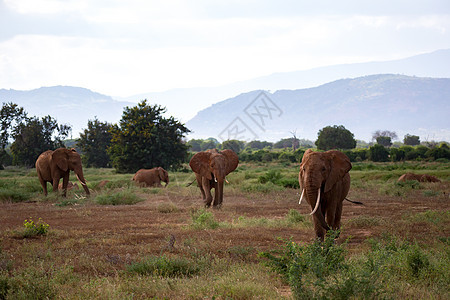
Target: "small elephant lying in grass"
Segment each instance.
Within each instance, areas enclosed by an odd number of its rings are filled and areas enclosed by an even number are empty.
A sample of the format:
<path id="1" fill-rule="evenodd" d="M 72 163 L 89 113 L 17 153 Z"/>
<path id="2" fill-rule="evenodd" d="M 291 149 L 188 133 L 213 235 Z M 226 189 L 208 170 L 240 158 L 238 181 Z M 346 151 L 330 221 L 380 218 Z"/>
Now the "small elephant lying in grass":
<path id="1" fill-rule="evenodd" d="M 161 167 L 155 167 L 157 168 L 147 169 L 142 169 L 138 170 L 132 179 L 134 181 L 140 185 L 140 186 L 149 187 L 162 187 L 161 182 L 162 181 L 166 182 L 166 187 L 169 183 L 169 179 L 168 172 Z"/>
<path id="2" fill-rule="evenodd" d="M 434 176 L 426 174 L 418 174 L 410 173 L 406 173 L 402 175 L 399 177 L 398 182 L 408 181 L 415 180 L 421 182 L 441 182 L 441 180 Z"/>

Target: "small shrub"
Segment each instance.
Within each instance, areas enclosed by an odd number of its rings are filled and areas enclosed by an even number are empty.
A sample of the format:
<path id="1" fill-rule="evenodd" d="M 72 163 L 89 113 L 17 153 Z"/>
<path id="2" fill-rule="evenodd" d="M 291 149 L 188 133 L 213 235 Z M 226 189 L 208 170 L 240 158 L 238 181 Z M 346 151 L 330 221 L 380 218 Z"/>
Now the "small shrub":
<path id="1" fill-rule="evenodd" d="M 286 188 L 288 188 L 299 189 L 300 187 L 298 178 L 283 178 L 278 181 L 278 184 Z"/>
<path id="2" fill-rule="evenodd" d="M 282 178 L 280 171 L 274 170 L 269 170 L 266 174 L 261 176 L 258 178 L 258 182 L 263 184 L 269 182 L 274 183 L 272 184 L 277 184 L 280 179 Z"/>
<path id="3" fill-rule="evenodd" d="M 177 206 L 174 203 L 170 202 L 165 202 L 160 204 L 159 204 L 157 208 L 158 212 L 165 213 L 169 213 L 176 212 L 179 210 Z"/>
<path id="4" fill-rule="evenodd" d="M 31 217 L 29 220 L 27 218 L 24 222 L 24 228 L 23 237 L 28 238 L 26 237 L 30 237 L 42 235 L 46 235 L 50 226 L 50 225 L 44 222 L 43 222 L 41 218 L 39 218 L 37 222 L 34 222 Z"/>

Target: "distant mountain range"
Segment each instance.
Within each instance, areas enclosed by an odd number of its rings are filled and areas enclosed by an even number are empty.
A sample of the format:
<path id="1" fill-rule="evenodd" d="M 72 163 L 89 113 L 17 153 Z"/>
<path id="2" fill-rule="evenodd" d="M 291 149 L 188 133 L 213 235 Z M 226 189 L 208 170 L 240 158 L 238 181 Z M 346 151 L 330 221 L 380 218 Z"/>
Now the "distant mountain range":
<path id="1" fill-rule="evenodd" d="M 293 90 L 282 90 L 272 93 L 259 90 L 241 94 L 235 97 L 217 103 L 201 111 L 185 125 L 194 132 L 190 136 L 194 138 L 216 137 L 220 140 L 232 139 L 249 140 L 265 140 L 272 141 L 291 136 L 295 132 L 297 137 L 315 140 L 319 130 L 326 126 L 343 125 L 353 133 L 357 139 L 370 141 L 373 132 L 377 130 L 386 130 L 395 131 L 401 140 L 405 134 L 419 135 L 422 140 L 450 140 L 450 78 L 424 78 L 385 74 L 339 80 L 313 88 Z"/>
<path id="2" fill-rule="evenodd" d="M 115 123 L 119 122 L 125 106 L 135 106 L 138 101 L 145 99 L 167 107 L 167 115 L 171 115 L 185 123 L 193 131 L 187 138 L 211 138 L 225 139 L 233 135 L 242 136 L 245 128 L 243 139 L 256 139 L 272 141 L 289 136 L 295 130 L 298 137 L 316 140 L 318 130 L 328 125 L 343 125 L 356 134 L 355 138 L 370 141 L 372 131 L 380 129 L 395 130 L 400 138 L 407 133 L 419 135 L 422 140 L 450 140 L 449 109 L 450 68 L 450 48 L 395 61 L 339 65 L 303 71 L 280 73 L 219 87 L 177 89 L 161 93 L 148 93 L 125 98 L 118 98 L 100 94 L 84 88 L 65 86 L 45 87 L 28 91 L 0 89 L 0 102 L 12 102 L 24 107 L 30 116 L 52 115 L 61 124 L 72 125 L 74 139 L 87 127 L 87 122 L 97 117 L 101 121 Z M 373 75 L 390 73 L 402 75 Z M 262 116 L 269 114 L 272 119 Z"/>
<path id="3" fill-rule="evenodd" d="M 398 74 L 410 76 L 441 78 L 450 78 L 450 48 L 433 52 L 396 60 L 376 62 L 335 65 L 299 71 L 278 73 L 222 86 L 214 87 L 208 87 L 176 89 L 163 92 L 150 92 L 123 98 L 121 100 L 136 102 L 143 99 L 147 99 L 165 106 L 169 113 L 186 122 L 194 117 L 197 112 L 225 99 L 231 98 L 237 95 L 255 90 L 275 91 L 280 90 L 292 90 L 316 87 L 320 85 L 341 79 L 380 74 Z"/>

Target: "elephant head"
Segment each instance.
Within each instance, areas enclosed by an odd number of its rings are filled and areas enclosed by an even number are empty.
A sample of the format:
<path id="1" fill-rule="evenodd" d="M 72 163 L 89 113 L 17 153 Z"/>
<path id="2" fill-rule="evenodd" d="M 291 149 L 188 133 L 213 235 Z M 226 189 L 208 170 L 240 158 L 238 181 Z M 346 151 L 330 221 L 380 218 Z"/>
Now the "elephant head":
<path id="1" fill-rule="evenodd" d="M 299 181 L 302 192 L 299 204 L 305 196 L 312 209 L 311 213 L 315 222 L 315 226 L 320 225 L 323 229 L 316 228 L 316 233 L 324 230 L 329 230 L 329 226 L 339 227 L 342 208 L 342 202 L 347 195 L 350 184 L 350 178 L 348 173 L 352 167 L 350 161 L 346 155 L 339 151 L 315 152 L 309 149 L 304 154 L 300 167 Z M 327 215 L 328 225 L 325 219 L 325 213 Z"/>
<path id="2" fill-rule="evenodd" d="M 169 176 L 167 171 L 161 167 L 159 167 L 157 168 L 160 180 L 165 182 L 166 183 L 166 187 L 169 183 Z"/>
<path id="3" fill-rule="evenodd" d="M 198 185 L 200 188 L 205 201 L 206 207 L 211 205 L 212 198 L 210 194 L 210 189 L 215 187 L 215 194 L 213 206 L 220 206 L 223 200 L 223 185 L 226 180 L 226 176 L 237 168 L 239 161 L 237 154 L 234 151 L 227 149 L 220 152 L 214 149 L 196 153 L 190 161 L 189 165 L 196 174 Z"/>
<path id="4" fill-rule="evenodd" d="M 74 171 L 77 177 L 84 189 L 87 195 L 91 194 L 90 193 L 88 188 L 83 174 L 82 163 L 80 155 L 77 153 L 75 149 L 57 148 L 51 155 L 51 159 L 50 166 L 52 173 L 52 177 L 57 176 L 58 173 L 62 175 L 58 178 L 64 177 L 63 174 L 67 174 L 71 171 Z M 67 189 L 67 182 L 65 187 Z M 63 185 L 65 180 L 63 179 Z M 68 181 L 68 174 L 67 179 Z"/>

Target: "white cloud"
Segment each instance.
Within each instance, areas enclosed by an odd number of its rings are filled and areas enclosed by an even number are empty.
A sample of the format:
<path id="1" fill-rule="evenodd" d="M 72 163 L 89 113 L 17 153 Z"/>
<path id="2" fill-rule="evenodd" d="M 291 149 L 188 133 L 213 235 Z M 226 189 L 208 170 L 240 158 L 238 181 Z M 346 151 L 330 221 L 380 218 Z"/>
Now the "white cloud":
<path id="1" fill-rule="evenodd" d="M 450 19 L 448 14 L 417 15 L 383 15 L 355 13 L 359 10 L 350 5 L 348 10 L 353 12 L 344 14 L 339 5 L 328 2 L 328 9 L 323 11 L 308 2 L 288 2 L 284 4 L 268 1 L 245 1 L 221 3 L 208 1 L 152 1 L 32 0 L 4 0 L 7 8 L 22 15 L 11 28 L 12 38 L 0 40 L 0 88 L 27 89 L 60 84 L 83 86 L 106 94 L 125 96 L 137 93 L 183 87 L 219 85 L 278 72 L 306 69 L 333 64 L 392 59 L 443 48 L 450 48 Z M 333 6 L 337 13 L 331 13 Z"/>

